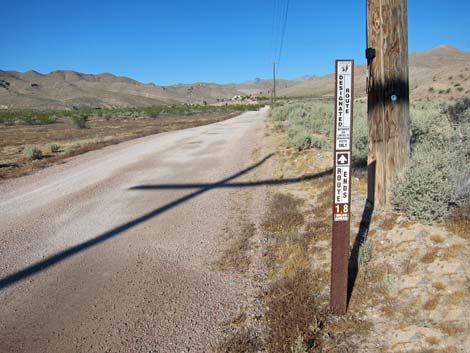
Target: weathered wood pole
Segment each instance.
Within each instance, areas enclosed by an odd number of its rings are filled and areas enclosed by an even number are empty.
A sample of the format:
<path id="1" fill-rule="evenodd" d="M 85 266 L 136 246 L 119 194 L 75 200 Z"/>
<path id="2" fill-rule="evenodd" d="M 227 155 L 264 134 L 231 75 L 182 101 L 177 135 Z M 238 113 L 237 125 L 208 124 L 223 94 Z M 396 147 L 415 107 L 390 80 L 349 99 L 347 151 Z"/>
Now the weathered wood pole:
<path id="1" fill-rule="evenodd" d="M 410 137 L 408 51 L 407 0 L 367 0 L 367 42 L 368 52 L 373 54 L 369 55 L 368 96 L 368 123 L 369 127 L 368 168 L 368 198 L 375 208 L 384 209 L 390 208 L 392 200 L 391 188 L 396 178 L 402 171 L 408 160 L 410 152 Z"/>

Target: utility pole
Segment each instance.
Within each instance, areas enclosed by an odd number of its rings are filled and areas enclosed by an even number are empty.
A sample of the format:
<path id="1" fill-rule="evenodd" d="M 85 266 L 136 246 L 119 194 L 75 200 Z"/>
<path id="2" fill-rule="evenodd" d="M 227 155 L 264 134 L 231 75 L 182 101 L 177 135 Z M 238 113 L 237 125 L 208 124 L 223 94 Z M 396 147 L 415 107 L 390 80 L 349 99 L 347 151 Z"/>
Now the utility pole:
<path id="1" fill-rule="evenodd" d="M 409 84 L 408 61 L 408 37 L 407 0 L 367 0 L 367 45 L 366 56 L 368 60 L 368 114 L 369 136 L 368 159 L 368 200 L 377 208 L 385 209 L 390 207 L 392 199 L 391 188 L 397 176 L 402 172 L 410 154 Z"/>
<path id="2" fill-rule="evenodd" d="M 276 102 L 276 62 L 273 62 L 273 91 L 272 107 L 274 107 Z"/>

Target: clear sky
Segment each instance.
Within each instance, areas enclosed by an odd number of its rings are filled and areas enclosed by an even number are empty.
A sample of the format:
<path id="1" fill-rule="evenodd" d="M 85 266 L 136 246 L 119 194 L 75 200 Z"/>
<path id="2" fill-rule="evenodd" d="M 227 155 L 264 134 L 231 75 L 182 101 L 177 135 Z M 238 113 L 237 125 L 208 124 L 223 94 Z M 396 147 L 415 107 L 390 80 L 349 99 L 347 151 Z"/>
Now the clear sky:
<path id="1" fill-rule="evenodd" d="M 224 83 L 246 81 L 257 77 L 270 78 L 274 47 L 278 47 L 280 42 L 278 31 L 273 30 L 273 12 L 288 0 L 191 0 L 130 0 L 1 0 L 2 21 L 0 35 L 0 69 L 24 71 L 32 69 L 45 73 L 58 69 L 69 69 L 87 73 L 109 72 L 156 84 L 186 83 L 200 81 Z M 365 33 L 365 0 L 290 0 L 289 11 L 279 72 L 281 77 L 294 78 L 307 74 L 321 75 L 334 71 L 334 58 L 352 58 L 364 63 Z M 411 52 L 429 49 L 441 44 L 449 44 L 464 50 L 470 50 L 470 0 L 409 0 L 409 48 Z"/>

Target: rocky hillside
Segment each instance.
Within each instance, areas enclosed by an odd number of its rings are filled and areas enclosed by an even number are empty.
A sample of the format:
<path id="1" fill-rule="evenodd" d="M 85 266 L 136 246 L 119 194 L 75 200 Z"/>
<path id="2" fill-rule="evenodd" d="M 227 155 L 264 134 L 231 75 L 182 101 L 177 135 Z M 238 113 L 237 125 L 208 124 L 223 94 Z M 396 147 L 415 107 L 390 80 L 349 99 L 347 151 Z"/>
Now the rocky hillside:
<path id="1" fill-rule="evenodd" d="M 0 109 L 32 108 L 37 109 L 66 109 L 83 106 L 104 107 L 117 107 L 172 103 L 215 102 L 222 99 L 227 100 L 237 95 L 258 94 L 268 96 L 273 84 L 270 79 L 257 79 L 237 84 L 192 83 L 167 86 L 159 86 L 151 83 L 145 84 L 126 77 L 121 77 L 108 73 L 94 75 L 62 70 L 52 72 L 48 74 L 42 74 L 35 71 L 21 72 L 0 70 Z M 457 98 L 470 93 L 470 53 L 447 45 L 443 45 L 427 51 L 410 54 L 410 85 L 412 98 L 419 99 L 423 98 L 448 100 L 452 98 Z M 279 96 L 296 97 L 317 97 L 332 96 L 334 89 L 334 75 L 330 74 L 322 77 L 307 76 L 294 80 L 277 79 L 277 91 Z M 366 65 L 358 65 L 356 69 L 356 97 L 365 97 L 365 87 Z"/>
<path id="2" fill-rule="evenodd" d="M 221 85 L 209 83 L 202 83 L 184 84 L 169 86 L 158 86 L 154 84 L 144 84 L 126 77 L 121 77 L 107 73 L 95 75 L 60 70 L 46 74 L 42 74 L 35 71 L 30 71 L 23 73 L 12 71 L 0 71 L 0 107 L 4 109 L 15 108 L 56 109 L 64 109 L 83 106 L 110 107 L 132 106 L 171 103 L 185 103 L 209 101 L 214 103 L 218 99 L 226 99 L 243 93 L 238 90 L 235 85 Z"/>
<path id="3" fill-rule="evenodd" d="M 411 97 L 415 99 L 425 99 L 423 98 L 448 100 L 452 98 L 457 98 L 470 93 L 470 52 L 463 51 L 447 45 L 443 45 L 424 52 L 412 53 L 409 58 L 410 88 Z M 309 96 L 317 97 L 332 96 L 334 92 L 334 74 L 330 74 L 322 77 L 315 77 L 309 80 L 303 81 L 298 84 L 278 91 L 279 95 L 288 97 Z M 358 98 L 366 96 L 365 85 L 367 68 L 365 64 L 356 66 L 355 94 Z"/>

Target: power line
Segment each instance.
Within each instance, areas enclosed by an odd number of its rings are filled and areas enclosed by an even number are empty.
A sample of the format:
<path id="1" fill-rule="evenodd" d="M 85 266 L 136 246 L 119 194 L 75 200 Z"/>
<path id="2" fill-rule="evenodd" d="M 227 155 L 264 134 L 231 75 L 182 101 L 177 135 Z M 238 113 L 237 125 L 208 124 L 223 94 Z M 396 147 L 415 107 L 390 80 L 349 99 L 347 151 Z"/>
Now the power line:
<path id="1" fill-rule="evenodd" d="M 283 51 L 284 47 L 285 35 L 287 27 L 287 23 L 290 5 L 290 0 L 273 0 L 272 28 L 271 29 L 271 48 L 272 62 L 274 62 L 278 65 L 280 64 Z"/>
<path id="2" fill-rule="evenodd" d="M 284 17 L 282 25 L 281 37 L 280 42 L 278 57 L 278 61 L 277 59 L 278 64 L 280 64 L 280 61 L 283 47 L 285 35 L 287 24 L 288 13 L 289 11 L 290 0 L 287 0 L 285 10 Z"/>

